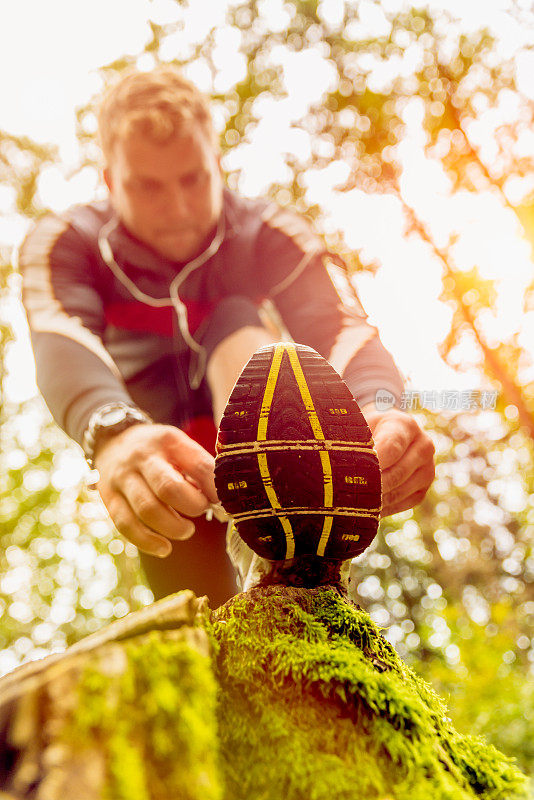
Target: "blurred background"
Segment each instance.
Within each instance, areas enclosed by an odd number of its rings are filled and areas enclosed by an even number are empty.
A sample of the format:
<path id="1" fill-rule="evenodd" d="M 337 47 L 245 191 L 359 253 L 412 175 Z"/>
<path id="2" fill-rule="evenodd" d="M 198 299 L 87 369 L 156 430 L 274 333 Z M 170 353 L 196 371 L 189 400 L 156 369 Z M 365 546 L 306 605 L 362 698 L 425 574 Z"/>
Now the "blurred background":
<path id="1" fill-rule="evenodd" d="M 153 599 L 139 572 L 137 551 L 114 531 L 94 489 L 87 487 L 89 472 L 79 449 L 56 427 L 38 393 L 13 252 L 33 219 L 43 213 L 105 196 L 95 138 L 94 99 L 119 71 L 132 64 L 146 70 L 161 62 L 175 62 L 202 89 L 211 94 L 228 184 L 247 196 L 267 195 L 308 215 L 346 261 L 363 305 L 406 378 L 405 404 L 430 433 L 436 446 L 437 477 L 422 505 L 382 521 L 376 542 L 353 565 L 356 601 L 367 610 L 399 652 L 447 701 L 454 724 L 463 732 L 483 735 L 534 774 L 534 269 L 534 4 L 529 0 L 438 0 L 413 6 L 402 0 L 190 0 L 94 0 L 91 4 L 61 0 L 20 0 L 0 11 L 0 359 L 0 675 L 22 662 L 58 650 Z"/>

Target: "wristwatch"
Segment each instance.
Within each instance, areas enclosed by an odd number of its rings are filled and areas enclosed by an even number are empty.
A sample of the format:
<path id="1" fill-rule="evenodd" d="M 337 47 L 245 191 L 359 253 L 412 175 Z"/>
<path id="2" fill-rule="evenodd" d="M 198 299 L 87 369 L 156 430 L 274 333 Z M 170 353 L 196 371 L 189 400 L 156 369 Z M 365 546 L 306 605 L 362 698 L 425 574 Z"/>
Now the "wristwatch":
<path id="1" fill-rule="evenodd" d="M 90 418 L 82 440 L 82 448 L 89 466 L 94 470 L 94 459 L 98 446 L 109 437 L 119 433 L 131 426 L 136 424 L 153 422 L 150 416 L 139 409 L 120 402 L 106 404 L 94 412 Z"/>

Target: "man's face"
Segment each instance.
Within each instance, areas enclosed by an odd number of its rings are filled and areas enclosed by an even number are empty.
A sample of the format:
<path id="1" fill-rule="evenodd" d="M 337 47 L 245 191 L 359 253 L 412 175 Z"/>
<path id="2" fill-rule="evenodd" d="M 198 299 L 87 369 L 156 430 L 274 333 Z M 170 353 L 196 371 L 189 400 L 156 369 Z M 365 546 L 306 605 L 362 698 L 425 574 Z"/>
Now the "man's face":
<path id="1" fill-rule="evenodd" d="M 218 157 L 207 135 L 200 126 L 192 124 L 187 130 L 165 143 L 158 143 L 141 134 L 132 134 L 115 145 L 111 162 L 104 172 L 104 177 L 110 192 L 113 207 L 130 232 L 161 255 L 176 261 L 187 261 L 198 255 L 207 244 L 207 238 L 214 228 L 221 214 L 223 185 Z"/>

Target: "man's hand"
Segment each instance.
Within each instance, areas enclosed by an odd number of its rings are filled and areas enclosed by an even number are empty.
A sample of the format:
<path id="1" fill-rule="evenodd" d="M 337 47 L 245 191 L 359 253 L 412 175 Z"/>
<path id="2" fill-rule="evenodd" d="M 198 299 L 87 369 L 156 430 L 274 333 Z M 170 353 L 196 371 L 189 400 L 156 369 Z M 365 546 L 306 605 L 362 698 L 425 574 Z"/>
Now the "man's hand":
<path id="1" fill-rule="evenodd" d="M 390 409 L 385 412 L 377 412 L 373 403 L 362 409 L 373 435 L 374 443 L 382 473 L 382 518 L 411 508 L 422 501 L 435 477 L 434 454 L 435 448 L 431 439 L 419 426 L 413 417 L 395 408 Z"/>
<path id="2" fill-rule="evenodd" d="M 97 486 L 116 528 L 143 552 L 165 558 L 171 551 L 171 540 L 187 540 L 195 531 L 194 523 L 187 517 L 196 517 L 203 513 L 211 502 L 218 502 L 214 481 L 214 459 L 208 452 L 184 433 L 173 426 L 154 424 L 138 424 L 130 427 L 101 444 L 93 461 L 100 476 Z"/>

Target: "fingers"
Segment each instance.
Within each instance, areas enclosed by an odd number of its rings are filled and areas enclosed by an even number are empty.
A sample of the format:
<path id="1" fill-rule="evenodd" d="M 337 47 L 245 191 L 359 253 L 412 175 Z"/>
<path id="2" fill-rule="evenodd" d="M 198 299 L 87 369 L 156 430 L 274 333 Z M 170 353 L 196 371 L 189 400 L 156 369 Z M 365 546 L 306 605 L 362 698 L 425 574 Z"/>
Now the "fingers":
<path id="1" fill-rule="evenodd" d="M 396 409 L 383 413 L 370 412 L 368 416 L 368 421 L 373 434 L 374 445 L 382 473 L 382 507 L 381 516 L 384 517 L 411 508 L 423 499 L 435 476 L 434 454 L 435 448 L 431 439 L 419 426 L 416 420 L 406 413 Z"/>
<path id="2" fill-rule="evenodd" d="M 380 467 L 383 472 L 401 459 L 410 445 L 421 432 L 417 422 L 404 413 L 401 418 L 394 413 L 390 412 L 383 415 L 379 420 L 373 432 L 373 437 L 375 449 L 379 458 Z"/>
<path id="3" fill-rule="evenodd" d="M 409 481 L 417 470 L 422 466 L 427 465 L 430 473 L 430 468 L 433 464 L 434 447 L 432 441 L 426 436 L 417 437 L 404 453 L 400 460 L 388 468 L 382 470 L 382 488 L 383 498 L 393 497 L 393 491 L 404 485 L 409 485 Z"/>
<path id="4" fill-rule="evenodd" d="M 130 473 L 124 482 L 121 492 L 127 501 L 132 510 L 143 524 L 153 531 L 171 539 L 187 539 L 194 533 L 195 527 L 192 521 L 182 517 L 174 510 L 157 498 L 142 476 L 138 473 Z"/>
<path id="5" fill-rule="evenodd" d="M 380 516 L 384 518 L 403 511 L 413 508 L 423 500 L 427 493 L 427 489 L 423 489 L 407 497 L 393 505 L 387 506 L 383 506 Z"/>
<path id="6" fill-rule="evenodd" d="M 199 516 L 217 497 L 214 484 L 214 460 L 207 451 L 181 431 L 171 426 L 153 425 L 141 425 L 132 427 L 112 437 L 99 448 L 95 462 L 100 475 L 98 489 L 114 523 L 119 531 L 142 551 L 163 557 L 172 551 L 170 540 L 188 539 L 194 532 L 196 526 L 188 516 Z"/>
<path id="7" fill-rule="evenodd" d="M 177 429 L 168 428 L 163 434 L 162 445 L 166 453 L 178 469 L 195 482 L 210 502 L 218 502 L 214 479 L 214 471 L 215 459 L 199 444 Z"/>
<path id="8" fill-rule="evenodd" d="M 383 494 L 381 518 L 412 508 L 423 500 L 435 476 L 435 472 L 434 467 L 430 468 L 428 464 L 424 464 L 411 475 L 404 483 L 388 492 Z"/>
<path id="9" fill-rule="evenodd" d="M 137 547 L 141 551 L 157 557 L 163 558 L 171 554 L 172 546 L 169 540 L 153 531 L 142 523 L 134 513 L 125 498 L 118 494 L 114 494 L 107 506 L 110 515 L 118 531 Z"/>
<path id="10" fill-rule="evenodd" d="M 153 456 L 140 465 L 140 471 L 154 495 L 164 504 L 189 517 L 196 517 L 203 513 L 209 506 L 209 500 L 203 492 L 184 478 L 182 474 L 166 460 L 158 456 Z"/>
<path id="11" fill-rule="evenodd" d="M 107 485 L 99 485 L 100 493 L 116 529 L 142 551 L 158 557 L 164 557 L 170 554 L 172 546 L 168 539 L 181 540 L 189 538 L 195 529 L 193 521 L 180 517 L 177 512 L 160 501 L 153 493 L 141 475 L 131 472 L 121 482 L 120 488 Z"/>

